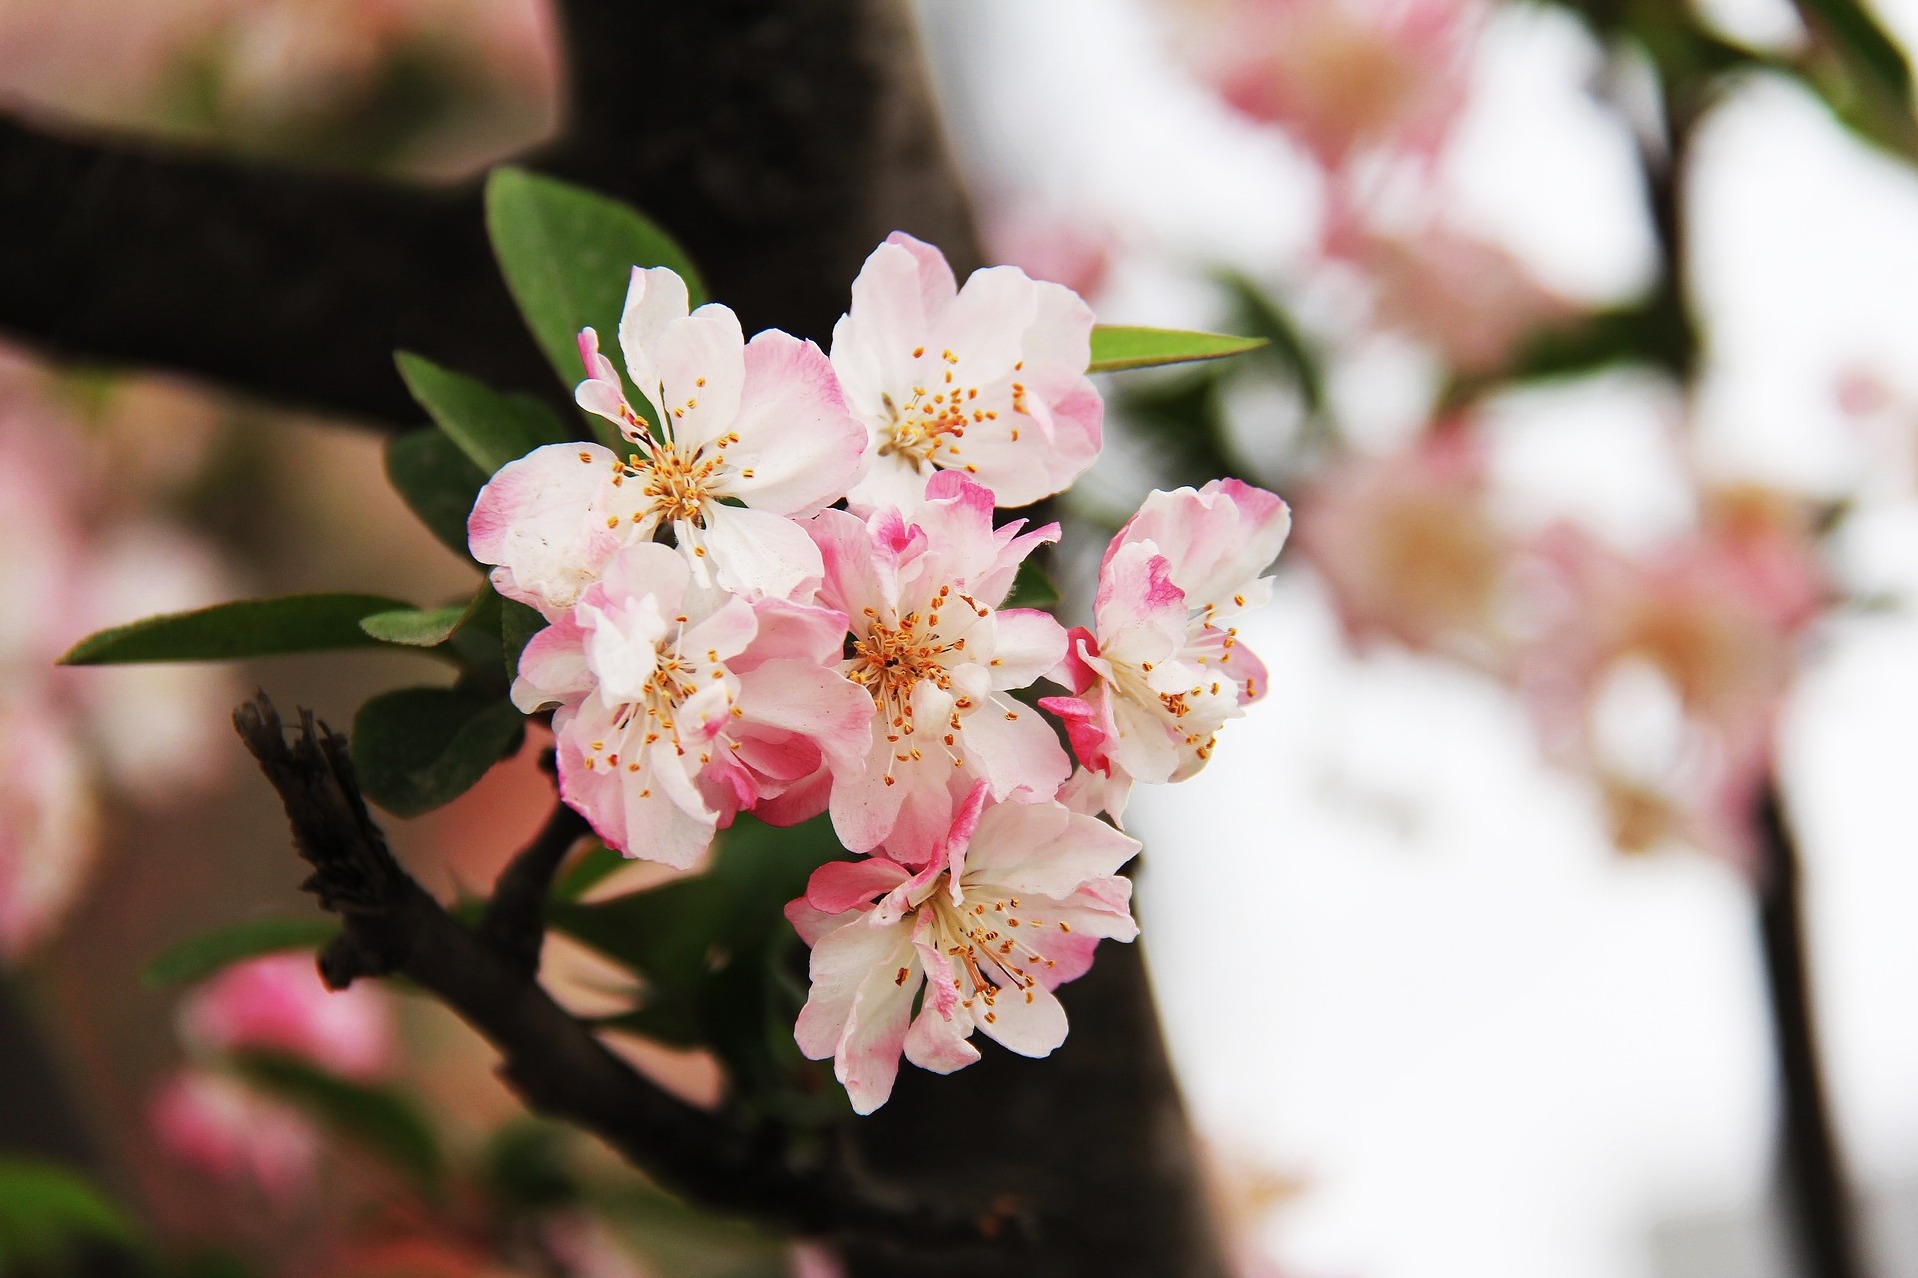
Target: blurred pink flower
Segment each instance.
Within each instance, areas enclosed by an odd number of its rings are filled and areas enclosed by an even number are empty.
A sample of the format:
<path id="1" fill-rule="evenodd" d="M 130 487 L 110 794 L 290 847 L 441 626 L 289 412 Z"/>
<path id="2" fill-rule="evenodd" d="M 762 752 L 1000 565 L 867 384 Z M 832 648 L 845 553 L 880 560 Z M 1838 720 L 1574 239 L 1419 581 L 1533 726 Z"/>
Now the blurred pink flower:
<path id="1" fill-rule="evenodd" d="M 1060 284 L 1083 298 L 1094 298 L 1107 279 L 1116 245 L 1110 229 L 1066 211 L 1049 211 L 1034 205 L 1017 203 L 1005 206 L 988 204 L 983 211 L 982 233 L 990 260 L 1019 268 L 1034 280 Z"/>
<path id="2" fill-rule="evenodd" d="M 0 705 L 0 960 L 17 961 L 43 941 L 78 894 L 92 860 L 98 821 L 97 807 L 83 756 L 60 720 L 41 707 Z"/>
<path id="3" fill-rule="evenodd" d="M 1765 513 L 1773 504 L 1748 494 L 1709 502 L 1702 532 L 1637 559 L 1622 556 L 1576 526 L 1556 525 L 1528 548 L 1527 570 L 1540 626 L 1521 655 L 1517 672 L 1549 756 L 1593 775 L 1600 785 L 1613 838 L 1626 851 L 1646 850 L 1671 839 L 1689 842 L 1745 866 L 1752 865 L 1752 807 L 1768 775 L 1777 710 L 1793 673 L 1796 637 L 1828 596 L 1808 544 Z"/>
<path id="4" fill-rule="evenodd" d="M 1231 105 L 1254 118 L 1281 125 L 1329 169 L 1339 169 L 1360 152 L 1372 147 L 1428 159 L 1439 150 L 1466 97 L 1469 57 L 1484 6 L 1476 0 L 1201 0 L 1199 21 L 1189 27 L 1187 42 L 1199 71 Z"/>
<path id="5" fill-rule="evenodd" d="M 393 1060 L 395 1049 L 393 1013 L 387 994 L 369 983 L 358 983 L 343 991 L 329 991 L 319 977 L 311 954 L 291 953 L 260 958 L 230 967 L 193 992 L 183 1004 L 179 1015 L 182 1035 L 193 1046 L 209 1051 L 264 1050 L 295 1056 L 349 1078 L 368 1079 L 381 1074 Z"/>
<path id="6" fill-rule="evenodd" d="M 1491 374 L 1503 369 L 1533 333 L 1574 316 L 1574 305 L 1539 282 L 1515 255 L 1502 246 L 1436 219 L 1410 232 L 1386 233 L 1364 226 L 1355 214 L 1335 207 L 1326 236 L 1327 254 L 1349 261 L 1369 278 L 1374 288 L 1374 319 L 1382 326 L 1404 332 L 1434 349 L 1454 371 L 1469 374 Z"/>
<path id="7" fill-rule="evenodd" d="M 259 1095 L 234 1078 L 191 1068 L 168 1081 L 155 1096 L 148 1116 L 156 1137 L 167 1152 L 206 1175 L 233 1185 L 250 1183 L 262 1190 L 270 1201 L 283 1208 L 299 1200 L 311 1186 L 320 1147 L 320 1135 L 301 1113 Z"/>
<path id="8" fill-rule="evenodd" d="M 60 386 L 47 374 L 17 361 L 0 361 L 0 540 L 9 550 L 0 560 L 0 592 L 11 604 L 0 612 L 0 752 L 11 761 L 0 779 L 0 956 L 17 961 L 49 933 L 76 895 L 93 854 L 101 799 L 109 791 L 152 801 L 211 778 L 220 765 L 221 711 L 238 694 L 230 672 L 205 666 L 146 666 L 87 672 L 58 670 L 53 663 L 67 647 L 90 632 L 146 614 L 200 606 L 230 593 L 212 553 L 187 535 L 114 500 L 119 494 L 81 481 L 103 470 L 101 450 L 60 402 Z"/>
<path id="9" fill-rule="evenodd" d="M 1298 547 L 1321 573 L 1347 634 L 1358 643 L 1388 638 L 1417 650 L 1442 650 L 1489 663 L 1502 646 L 1496 613 L 1512 550 L 1485 508 L 1486 478 L 1481 444 L 1466 428 L 1437 429 L 1401 452 L 1381 458 L 1348 456 L 1322 475 L 1300 502 Z"/>

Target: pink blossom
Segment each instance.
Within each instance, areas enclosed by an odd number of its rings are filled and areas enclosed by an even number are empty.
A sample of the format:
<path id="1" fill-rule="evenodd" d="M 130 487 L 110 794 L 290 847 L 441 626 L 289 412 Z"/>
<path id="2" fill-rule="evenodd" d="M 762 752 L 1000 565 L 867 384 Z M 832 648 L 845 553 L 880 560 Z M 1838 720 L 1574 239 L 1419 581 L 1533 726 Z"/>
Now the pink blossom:
<path id="1" fill-rule="evenodd" d="M 626 853 L 685 869 L 701 858 L 713 835 L 739 811 L 781 796 L 822 769 L 852 767 L 867 751 L 872 713 L 867 695 L 835 670 L 847 624 L 838 611 L 774 599 L 749 600 L 699 585 L 686 558 L 665 546 L 644 542 L 621 548 L 569 613 L 535 636 L 522 656 L 512 698 L 526 713 L 554 703 L 561 793 L 610 845 Z M 814 797 L 810 811 L 783 809 L 785 820 L 811 815 L 823 805 Z"/>
<path id="2" fill-rule="evenodd" d="M 1217 731 L 1265 692 L 1264 666 L 1238 642 L 1236 629 L 1215 624 L 1270 599 L 1270 581 L 1257 576 L 1277 557 L 1290 528 L 1290 512 L 1277 496 L 1234 480 L 1214 480 L 1203 488 L 1153 493 L 1107 549 L 1095 598 L 1095 630 L 1074 629 L 1070 652 L 1057 675 L 1076 695 L 1042 699 L 1040 704 L 1064 720 L 1075 751 L 1086 770 L 1108 779 L 1097 799 L 1116 817 L 1132 781 L 1180 781 L 1196 773 L 1209 758 Z M 1075 786 L 1075 800 L 1093 793 L 1084 781 Z"/>
<path id="3" fill-rule="evenodd" d="M 395 1048 L 392 1010 L 383 992 L 364 982 L 338 992 L 326 989 L 309 954 L 284 954 L 260 958 L 228 968 L 195 991 L 180 1009 L 181 1035 L 190 1043 L 210 1051 L 264 1050 L 298 1057 L 349 1078 L 364 1079 L 378 1076 L 392 1060 Z"/>
<path id="4" fill-rule="evenodd" d="M 1316 481 L 1301 503 L 1300 548 L 1323 577 L 1348 636 L 1361 642 L 1387 638 L 1417 650 L 1441 649 L 1489 664 L 1505 644 L 1497 611 L 1514 550 L 1489 514 L 1484 455 L 1475 437 L 1464 429 L 1445 429 L 1429 434 L 1408 449 L 1382 458 L 1351 456 L 1339 461 Z"/>
<path id="5" fill-rule="evenodd" d="M 868 257 L 853 285 L 851 308 L 834 329 L 831 358 L 851 410 L 870 432 L 872 456 L 869 473 L 849 494 L 855 508 L 911 507 L 936 469 L 960 470 L 993 491 L 999 504 L 1020 507 L 1065 489 L 1092 464 L 1102 444 L 1103 404 L 1085 373 L 1090 360 L 1091 311 L 1077 295 L 1061 285 L 1035 281 L 1013 266 L 977 270 L 961 289 L 939 250 L 897 231 Z"/>
<path id="6" fill-rule="evenodd" d="M 259 1187 L 274 1202 L 284 1207 L 299 1199 L 312 1182 L 320 1147 L 320 1135 L 305 1117 L 283 1104 L 262 1097 L 236 1079 L 208 1071 L 188 1070 L 172 1078 L 156 1095 L 148 1116 L 157 1139 L 169 1153 L 205 1174 L 231 1184 L 250 1183 Z"/>
<path id="7" fill-rule="evenodd" d="M 1006 694 L 1027 686 L 1062 660 L 1066 635 L 1053 617 L 1033 609 L 1000 610 L 1021 562 L 1037 545 L 1058 538 L 1056 524 L 1021 534 L 1023 520 L 994 529 L 992 494 L 960 474 L 936 473 L 911 518 L 892 508 L 881 509 L 864 520 L 839 511 L 823 511 L 809 526 L 825 560 L 826 575 L 819 601 L 851 618 L 851 654 L 839 668 L 871 697 L 866 708 L 876 719 L 870 750 L 862 761 L 833 767 L 830 805 L 836 832 L 847 848 L 864 853 L 884 843 L 895 860 L 917 865 L 935 854 L 957 806 L 978 779 L 986 781 L 993 799 L 1050 798 L 1069 773 L 1069 761 L 1041 716 Z"/>
<path id="8" fill-rule="evenodd" d="M 1501 371 L 1530 336 L 1575 314 L 1571 303 L 1545 286 L 1509 249 L 1438 220 L 1404 234 L 1385 234 L 1363 227 L 1335 212 L 1327 246 L 1328 253 L 1350 260 L 1368 276 L 1375 290 L 1375 316 L 1381 324 L 1407 333 L 1434 349 L 1454 370 L 1483 376 Z"/>
<path id="9" fill-rule="evenodd" d="M 48 936 L 80 892 L 93 859 L 99 816 L 89 772 L 77 741 L 48 706 L 0 704 L 0 959 L 17 962 Z"/>
<path id="10" fill-rule="evenodd" d="M 1544 624 L 1522 653 L 1518 675 L 1549 756 L 1593 776 L 1599 784 L 1614 839 L 1625 850 L 1644 850 L 1673 838 L 1705 848 L 1744 866 L 1753 863 L 1753 808 L 1767 774 L 1779 704 L 1792 676 L 1796 634 L 1815 612 L 1805 601 L 1818 597 L 1816 578 L 1793 579 L 1811 571 L 1809 556 L 1787 569 L 1782 558 L 1754 556 L 1748 530 L 1729 536 L 1727 525 L 1708 525 L 1702 534 L 1667 544 L 1641 560 L 1623 556 L 1574 526 L 1555 526 L 1530 548 L 1534 605 Z"/>
<path id="11" fill-rule="evenodd" d="M 793 519 L 810 515 L 845 495 L 864 467 L 865 431 L 849 416 L 829 362 L 816 346 L 772 329 L 746 342 L 733 311 L 712 303 L 689 314 L 686 284 L 670 269 L 634 270 L 619 333 L 627 374 L 660 422 L 652 427 L 628 400 L 624 382 L 590 328 L 580 336 L 587 376 L 575 393 L 580 406 L 613 422 L 635 450 L 622 459 L 598 444 L 552 444 L 502 468 L 481 493 L 468 524 L 472 553 L 495 568 L 492 579 L 502 594 L 537 607 L 552 621 L 565 614 L 619 546 L 649 542 L 664 524 L 695 564 L 695 577 L 737 593 L 799 599 L 812 589 L 821 574 L 817 549 Z"/>
<path id="12" fill-rule="evenodd" d="M 1068 1024 L 1053 990 L 1089 970 L 1098 939 L 1132 940 L 1138 932 L 1129 910 L 1131 883 L 1116 871 L 1136 853 L 1140 844 L 1094 818 L 1072 813 L 1054 801 L 987 804 L 987 786 L 980 782 L 966 797 L 933 857 L 919 871 L 883 856 L 822 866 L 786 912 L 812 948 L 810 994 L 794 1033 L 809 1059 L 831 1058 L 857 1112 L 870 1114 L 890 1097 L 901 1053 L 920 1068 L 948 1074 L 980 1058 L 968 1039 L 975 1028 L 1021 1055 L 1043 1058 L 1065 1041 Z M 912 1011 L 923 984 L 926 993 L 916 1018 Z"/>
<path id="13" fill-rule="evenodd" d="M 1186 38 L 1198 67 L 1230 104 L 1252 117 L 1285 127 L 1328 169 L 1339 169 L 1364 149 L 1375 148 L 1428 158 L 1437 152 L 1465 101 L 1469 75 L 1468 59 L 1482 6 L 1474 0 L 1218 0 L 1210 6 L 1218 20 L 1201 24 Z"/>

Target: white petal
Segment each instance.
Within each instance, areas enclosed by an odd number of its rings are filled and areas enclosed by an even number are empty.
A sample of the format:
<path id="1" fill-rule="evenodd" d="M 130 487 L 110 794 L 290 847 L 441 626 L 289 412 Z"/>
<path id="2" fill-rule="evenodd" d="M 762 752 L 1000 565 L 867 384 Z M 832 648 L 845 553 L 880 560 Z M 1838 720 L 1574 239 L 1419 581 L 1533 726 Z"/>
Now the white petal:
<path id="1" fill-rule="evenodd" d="M 707 304 L 687 318 L 669 322 L 652 351 L 663 384 L 668 433 L 686 456 L 701 445 L 711 445 L 730 430 L 738 413 L 745 374 L 745 340 L 736 315 L 724 305 Z"/>
<path id="2" fill-rule="evenodd" d="M 722 588 L 750 597 L 811 598 L 823 579 L 824 568 L 820 550 L 804 527 L 785 517 L 746 507 L 708 507 L 704 544 L 717 582 Z"/>
<path id="3" fill-rule="evenodd" d="M 1045 1057 L 1065 1041 L 1068 1028 L 1064 1010 L 1054 995 L 1041 984 L 1023 990 L 1013 987 L 1000 990 L 989 1007 L 976 1002 L 973 1012 L 978 1027 L 1010 1050 L 1029 1057 Z"/>
<path id="4" fill-rule="evenodd" d="M 755 508 L 793 517 L 808 516 L 844 496 L 862 473 L 871 436 L 866 426 L 850 416 L 829 360 L 815 345 L 774 330 L 757 334 L 744 350 L 744 389 L 732 429 L 739 438 L 726 452 L 732 470 L 724 478 L 724 492 Z"/>

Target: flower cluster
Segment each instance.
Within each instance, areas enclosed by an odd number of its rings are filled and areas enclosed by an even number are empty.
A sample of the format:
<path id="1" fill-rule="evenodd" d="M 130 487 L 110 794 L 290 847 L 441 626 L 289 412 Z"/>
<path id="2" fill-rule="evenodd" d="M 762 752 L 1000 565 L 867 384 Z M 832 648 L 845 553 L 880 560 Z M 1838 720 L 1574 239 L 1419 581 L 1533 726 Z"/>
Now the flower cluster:
<path id="1" fill-rule="evenodd" d="M 584 330 L 578 403 L 617 429 L 621 452 L 590 443 L 550 445 L 502 468 L 478 497 L 469 542 L 502 594 L 539 610 L 549 623 L 524 650 L 512 696 L 525 713 L 552 708 L 561 795 L 622 853 L 690 868 L 740 811 L 783 826 L 828 812 L 839 840 L 860 859 L 825 866 L 788 913 L 814 947 L 812 992 L 797 1033 L 809 1056 L 830 1057 L 862 1113 L 888 1097 L 900 1055 L 942 1073 L 978 1058 L 967 1040 L 975 1026 L 1018 1052 L 1044 1056 L 1063 1040 L 1066 1022 L 1051 989 L 1086 970 L 1098 938 L 1130 939 L 1129 884 L 1116 873 L 1139 846 L 1096 815 L 1120 815 L 1130 782 L 1182 780 L 1203 765 L 1219 727 L 1264 691 L 1263 671 L 1225 622 L 1268 594 L 1260 574 L 1280 551 L 1290 519 L 1279 498 L 1232 481 L 1153 496 L 1107 551 L 1093 629 L 1069 633 L 1047 612 L 1005 606 L 1024 562 L 1061 530 L 995 515 L 1061 492 L 1092 464 L 1101 446 L 1102 401 L 1087 376 L 1093 315 L 1071 290 L 998 266 L 958 283 L 937 249 L 896 233 L 866 260 L 829 351 L 774 330 L 748 339 L 724 305 L 691 306 L 686 284 L 668 269 L 635 270 L 618 333 L 623 373 Z M 1059 733 L 1023 691 L 1044 677 L 1074 694 L 1036 700 L 1062 720 L 1082 767 L 1077 778 Z"/>

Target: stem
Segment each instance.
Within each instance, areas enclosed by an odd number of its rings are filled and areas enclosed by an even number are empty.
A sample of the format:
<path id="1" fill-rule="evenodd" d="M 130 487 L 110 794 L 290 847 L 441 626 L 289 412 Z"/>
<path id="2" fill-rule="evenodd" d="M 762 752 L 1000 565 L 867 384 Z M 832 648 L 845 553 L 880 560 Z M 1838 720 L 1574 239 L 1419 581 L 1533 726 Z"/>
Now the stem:
<path id="1" fill-rule="evenodd" d="M 1859 1255 L 1850 1199 L 1833 1128 L 1817 1044 L 1804 915 L 1801 861 L 1774 782 L 1767 786 L 1759 802 L 1759 919 L 1768 988 L 1774 1016 L 1775 1043 L 1784 1110 L 1780 1168 L 1801 1261 L 1809 1278 L 1861 1278 L 1866 1271 Z"/>

